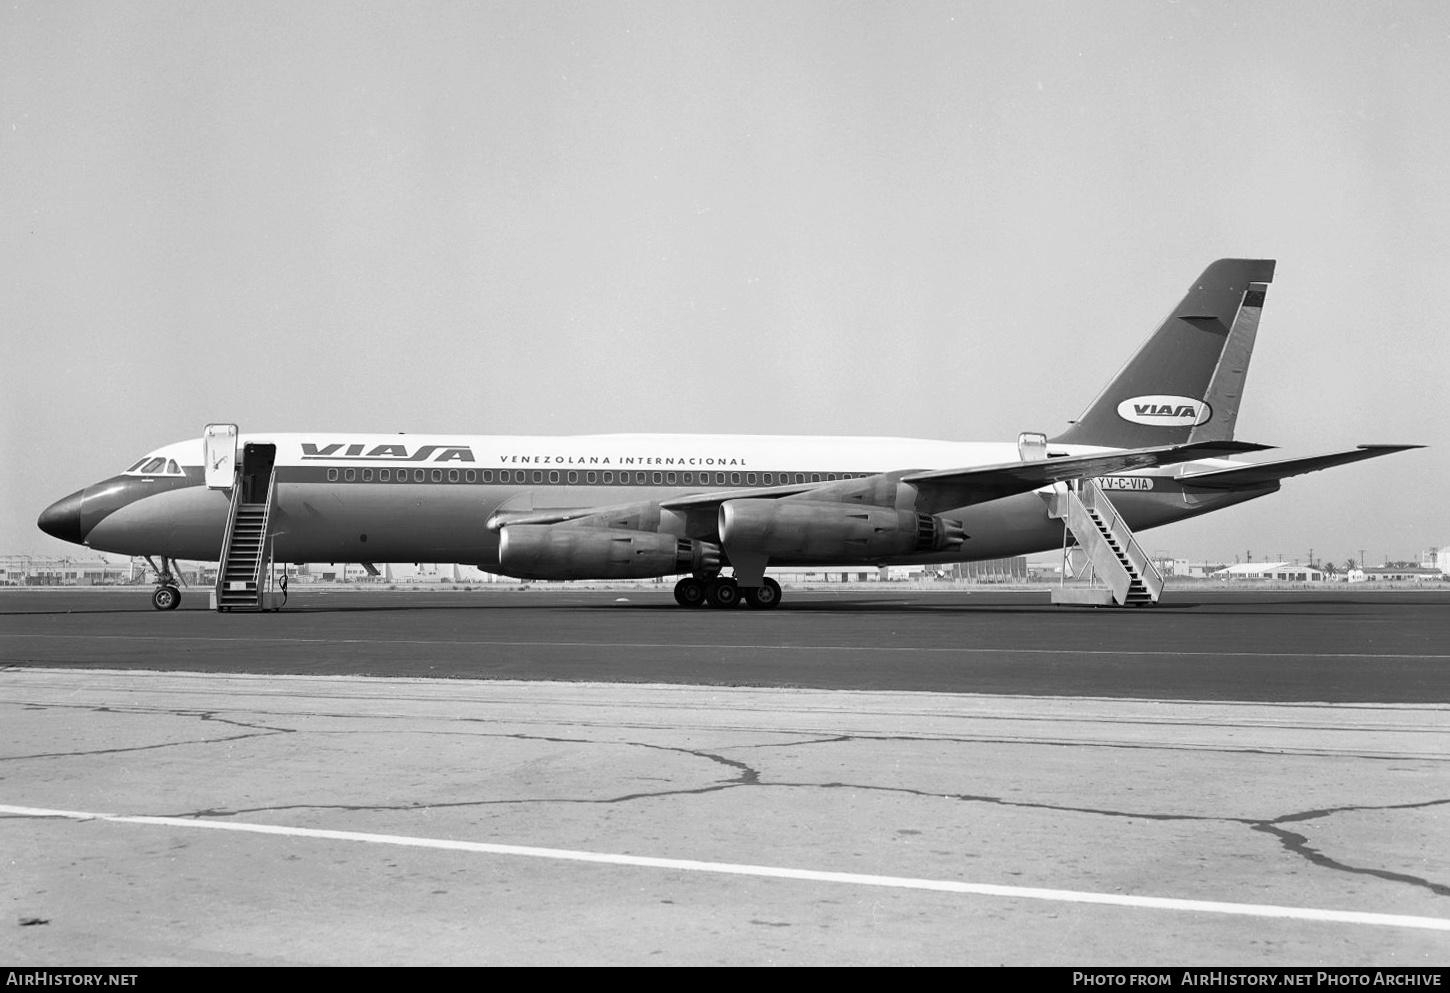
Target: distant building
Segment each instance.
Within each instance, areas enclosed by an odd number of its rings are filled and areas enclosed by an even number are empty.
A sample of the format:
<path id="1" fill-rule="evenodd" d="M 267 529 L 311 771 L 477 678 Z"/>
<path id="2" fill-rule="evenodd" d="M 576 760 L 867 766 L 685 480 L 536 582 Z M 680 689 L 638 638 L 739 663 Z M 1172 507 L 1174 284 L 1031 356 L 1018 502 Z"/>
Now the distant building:
<path id="1" fill-rule="evenodd" d="M 119 585 L 131 582 L 134 572 L 131 562 L 112 562 L 103 558 L 85 559 L 20 555 L 0 556 L 0 586 L 74 586 Z"/>
<path id="2" fill-rule="evenodd" d="M 1227 563 L 1198 560 L 1155 558 L 1153 563 L 1164 577 L 1193 578 L 1201 579 L 1214 577 L 1214 575 L 1228 567 Z"/>
<path id="3" fill-rule="evenodd" d="M 1421 556 L 1421 566 L 1428 569 L 1433 569 L 1443 574 L 1450 575 L 1450 546 L 1426 549 Z"/>
<path id="4" fill-rule="evenodd" d="M 1222 580 L 1268 581 L 1311 582 L 1322 582 L 1325 578 L 1325 572 L 1310 566 L 1286 562 L 1264 562 L 1262 563 L 1241 563 L 1221 569 L 1212 574 L 1214 578 Z"/>
<path id="5" fill-rule="evenodd" d="M 1025 555 L 1017 557 L 959 563 L 943 567 L 944 575 L 971 582 L 984 583 L 1015 583 L 1026 582 L 1029 577 L 1028 567 Z"/>
<path id="6" fill-rule="evenodd" d="M 1445 574 L 1440 569 L 1421 566 L 1384 566 L 1382 567 L 1366 567 L 1362 571 L 1366 581 L 1402 582 L 1409 581 L 1439 581 L 1445 578 Z"/>

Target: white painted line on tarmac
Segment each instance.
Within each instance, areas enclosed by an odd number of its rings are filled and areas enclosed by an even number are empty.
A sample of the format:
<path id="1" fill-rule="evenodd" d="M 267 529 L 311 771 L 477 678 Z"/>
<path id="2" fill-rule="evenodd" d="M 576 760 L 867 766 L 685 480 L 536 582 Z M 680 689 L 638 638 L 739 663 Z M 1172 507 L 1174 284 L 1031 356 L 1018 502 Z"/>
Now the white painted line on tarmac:
<path id="1" fill-rule="evenodd" d="M 920 890 L 1060 902 L 1352 924 L 1421 929 L 1450 932 L 1450 919 L 1390 914 L 1101 893 L 753 865 L 579 851 L 490 843 L 185 818 L 120 815 L 0 805 L 0 815 L 66 819 L 216 830 L 557 860 L 683 871 Z"/>
<path id="2" fill-rule="evenodd" d="M 1003 647 L 865 645 L 819 645 L 700 643 L 634 643 L 472 640 L 363 638 L 239 637 L 177 635 L 165 636 L 90 635 L 39 633 L 7 633 L 2 637 L 65 640 L 210 642 L 256 645 L 283 644 L 434 646 L 518 648 L 524 647 L 578 648 L 767 651 L 774 652 L 868 652 L 1074 656 L 1132 656 L 1190 658 L 1281 658 L 1450 660 L 1450 654 L 1418 653 L 1329 653 L 1311 651 L 1287 652 L 1125 650 L 1058 649 Z"/>

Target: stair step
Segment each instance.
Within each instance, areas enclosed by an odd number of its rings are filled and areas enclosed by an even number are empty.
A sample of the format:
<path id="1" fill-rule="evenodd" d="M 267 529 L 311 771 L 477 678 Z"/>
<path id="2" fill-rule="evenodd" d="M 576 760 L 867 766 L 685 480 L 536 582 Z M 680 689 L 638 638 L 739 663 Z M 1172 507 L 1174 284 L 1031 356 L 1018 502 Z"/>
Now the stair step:
<path id="1" fill-rule="evenodd" d="M 218 607 L 257 610 L 260 606 L 264 591 L 264 568 L 267 549 L 267 534 L 268 503 L 250 501 L 235 503 L 230 524 L 230 534 L 226 545 L 223 549 L 214 601 Z"/>

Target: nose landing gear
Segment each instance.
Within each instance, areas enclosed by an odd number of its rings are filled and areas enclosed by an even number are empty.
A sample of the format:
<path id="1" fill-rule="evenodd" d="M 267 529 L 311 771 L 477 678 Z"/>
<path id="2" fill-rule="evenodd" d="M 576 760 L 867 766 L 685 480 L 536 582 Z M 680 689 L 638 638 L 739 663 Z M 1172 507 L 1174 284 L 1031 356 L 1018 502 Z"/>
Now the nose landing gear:
<path id="1" fill-rule="evenodd" d="M 159 568 L 149 555 L 144 557 L 156 575 L 156 586 L 152 595 L 152 607 L 159 611 L 175 610 L 181 602 L 180 583 L 180 571 L 174 560 L 163 556 Z"/>

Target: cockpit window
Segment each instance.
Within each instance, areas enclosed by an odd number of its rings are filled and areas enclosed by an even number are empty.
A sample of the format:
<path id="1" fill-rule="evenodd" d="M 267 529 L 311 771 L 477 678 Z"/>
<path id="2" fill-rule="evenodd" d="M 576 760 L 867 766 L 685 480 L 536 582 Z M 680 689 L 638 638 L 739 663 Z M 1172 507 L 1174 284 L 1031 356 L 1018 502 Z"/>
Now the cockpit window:
<path id="1" fill-rule="evenodd" d="M 184 476 L 184 472 L 175 460 L 162 456 L 148 456 L 135 463 L 126 470 L 126 474 L 152 476 L 158 475 L 177 476 Z"/>

